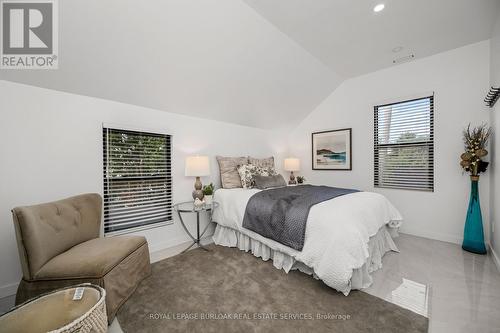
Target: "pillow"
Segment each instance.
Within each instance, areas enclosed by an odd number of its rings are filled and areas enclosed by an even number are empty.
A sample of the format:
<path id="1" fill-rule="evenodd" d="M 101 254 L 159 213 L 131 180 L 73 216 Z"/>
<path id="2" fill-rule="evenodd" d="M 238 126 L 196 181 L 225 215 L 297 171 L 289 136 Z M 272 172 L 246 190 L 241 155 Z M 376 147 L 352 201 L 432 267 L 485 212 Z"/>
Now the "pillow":
<path id="1" fill-rule="evenodd" d="M 254 176 L 254 184 L 256 188 L 260 189 L 264 189 L 276 187 L 282 187 L 287 185 L 285 180 L 281 174 L 269 176 L 264 176 L 258 175 Z"/>
<path id="2" fill-rule="evenodd" d="M 216 156 L 217 161 L 219 165 L 220 176 L 222 188 L 228 189 L 235 188 L 242 188 L 241 178 L 237 170 L 238 165 L 245 165 L 249 163 L 247 157 L 228 157 Z"/>
<path id="3" fill-rule="evenodd" d="M 250 164 L 261 167 L 269 167 L 273 168 L 275 167 L 274 162 L 274 157 L 272 157 L 260 159 L 252 157 L 249 156 L 248 158 L 249 164 Z"/>
<path id="4" fill-rule="evenodd" d="M 237 168 L 241 180 L 241 184 L 243 188 L 254 188 L 254 177 L 257 175 L 267 176 L 276 175 L 276 171 L 272 168 L 261 167 L 251 164 L 245 164 L 247 165 L 242 165 Z"/>

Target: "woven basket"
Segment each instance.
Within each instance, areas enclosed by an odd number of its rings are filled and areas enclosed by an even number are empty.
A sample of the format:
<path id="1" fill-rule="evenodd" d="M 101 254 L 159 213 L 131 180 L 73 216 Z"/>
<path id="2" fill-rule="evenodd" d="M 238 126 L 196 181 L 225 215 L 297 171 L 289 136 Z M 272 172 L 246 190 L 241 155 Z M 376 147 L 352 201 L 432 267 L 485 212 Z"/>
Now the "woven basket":
<path id="1" fill-rule="evenodd" d="M 59 290 L 81 287 L 92 288 L 97 290 L 100 295 L 98 302 L 89 310 L 83 315 L 64 327 L 48 332 L 50 333 L 70 333 L 74 332 L 83 333 L 106 333 L 108 328 L 105 299 L 106 293 L 104 289 L 96 285 L 86 283 L 78 285 L 60 289 Z"/>
<path id="2" fill-rule="evenodd" d="M 51 331 L 48 333 L 71 333 L 75 332 L 80 333 L 106 333 L 108 328 L 105 298 L 106 294 L 104 289 L 98 286 L 88 283 L 84 283 L 55 290 L 51 292 L 41 295 L 15 307 L 1 317 L 1 319 L 10 320 L 5 316 L 11 315 L 22 309 L 30 311 L 30 305 L 35 305 L 37 302 L 46 301 L 46 298 L 54 294 L 70 289 L 75 289 L 79 287 L 83 287 L 87 289 L 94 289 L 97 293 L 98 297 L 96 303 L 91 306 L 91 308 L 68 324 Z M 21 315 L 17 318 L 10 316 L 11 320 L 15 320 L 21 325 L 13 324 L 15 325 L 10 327 L 17 332 L 24 332 L 24 330 L 29 328 L 23 328 L 22 324 L 24 320 L 31 320 Z M 3 323 L 9 327 L 8 321 Z M 42 330 L 41 326 L 38 330 Z M 54 327 L 53 325 L 50 329 Z"/>

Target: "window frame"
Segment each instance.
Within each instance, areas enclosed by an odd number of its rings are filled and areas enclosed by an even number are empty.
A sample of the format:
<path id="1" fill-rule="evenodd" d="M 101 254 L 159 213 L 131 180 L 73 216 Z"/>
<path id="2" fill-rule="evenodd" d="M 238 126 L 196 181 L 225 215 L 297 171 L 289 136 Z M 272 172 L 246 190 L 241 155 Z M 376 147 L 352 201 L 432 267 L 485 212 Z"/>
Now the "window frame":
<path id="1" fill-rule="evenodd" d="M 395 102 L 382 104 L 374 106 L 374 188 L 380 188 L 406 190 L 429 192 L 434 192 L 435 188 L 435 184 L 434 135 L 434 93 L 421 96 L 422 97 L 408 99 Z M 430 140 L 422 141 L 399 143 L 386 143 L 380 144 L 379 135 L 379 108 L 417 101 L 429 99 L 430 108 L 429 109 L 429 130 Z M 427 188 L 422 187 L 422 188 L 407 186 L 403 186 L 402 184 L 388 185 L 381 184 L 381 180 L 379 158 L 380 148 L 385 148 L 420 147 L 428 147 L 429 157 L 428 162 L 429 187 Z"/>
<path id="2" fill-rule="evenodd" d="M 173 147 L 172 140 L 172 135 L 155 131 L 135 129 L 130 129 L 126 127 L 103 124 L 102 129 L 103 151 L 103 166 L 102 168 L 103 174 L 103 232 L 105 237 L 136 232 L 170 225 L 174 223 L 173 212 L 173 191 L 172 162 L 172 151 Z M 157 182 L 164 179 L 167 186 L 165 197 L 167 202 L 166 207 L 168 218 L 138 226 L 131 227 L 117 230 L 107 230 L 106 221 L 110 213 L 106 211 L 107 203 L 110 199 L 109 194 L 109 181 L 118 183 L 122 182 L 151 180 Z M 116 131 L 120 133 L 135 134 L 157 137 L 162 137 L 166 140 L 165 145 L 166 149 L 165 160 L 165 166 L 166 176 L 155 176 L 151 177 L 143 176 L 132 177 L 128 176 L 116 178 L 111 178 L 107 176 L 108 166 L 108 145 L 109 147 L 108 131 Z"/>

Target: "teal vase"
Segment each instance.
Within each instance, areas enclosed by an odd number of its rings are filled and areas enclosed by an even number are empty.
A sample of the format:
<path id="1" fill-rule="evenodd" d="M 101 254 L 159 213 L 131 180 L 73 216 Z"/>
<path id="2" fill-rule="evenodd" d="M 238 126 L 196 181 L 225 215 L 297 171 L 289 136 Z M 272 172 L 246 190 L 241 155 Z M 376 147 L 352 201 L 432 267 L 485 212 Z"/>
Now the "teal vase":
<path id="1" fill-rule="evenodd" d="M 486 248 L 484 242 L 483 224 L 478 191 L 479 176 L 471 176 L 471 187 L 470 198 L 464 230 L 464 237 L 462 247 L 465 250 L 473 253 L 482 254 L 486 254 Z"/>

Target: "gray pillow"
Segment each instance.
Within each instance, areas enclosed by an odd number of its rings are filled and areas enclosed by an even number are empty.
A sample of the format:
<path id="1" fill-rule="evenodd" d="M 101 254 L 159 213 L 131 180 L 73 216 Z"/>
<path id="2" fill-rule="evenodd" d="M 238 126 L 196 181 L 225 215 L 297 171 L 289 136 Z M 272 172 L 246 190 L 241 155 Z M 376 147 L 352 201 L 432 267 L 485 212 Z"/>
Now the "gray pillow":
<path id="1" fill-rule="evenodd" d="M 282 175 L 278 174 L 278 175 L 271 176 L 267 176 L 255 175 L 254 178 L 254 187 L 258 188 L 259 189 L 265 189 L 275 187 L 281 187 L 286 186 L 286 184 L 285 180 Z"/>

